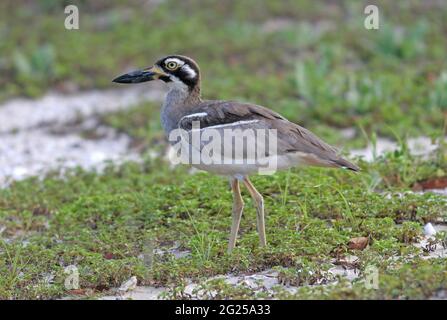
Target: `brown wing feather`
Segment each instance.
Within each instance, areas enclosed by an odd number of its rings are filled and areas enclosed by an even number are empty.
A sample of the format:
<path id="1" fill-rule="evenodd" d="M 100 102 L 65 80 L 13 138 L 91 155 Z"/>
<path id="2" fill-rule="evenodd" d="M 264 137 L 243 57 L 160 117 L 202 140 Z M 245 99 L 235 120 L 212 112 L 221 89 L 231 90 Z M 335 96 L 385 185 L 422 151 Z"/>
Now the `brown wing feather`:
<path id="1" fill-rule="evenodd" d="M 296 124 L 289 121 L 279 114 L 267 108 L 252 104 L 233 101 L 205 101 L 193 109 L 193 113 L 206 112 L 207 116 L 201 119 L 201 127 L 206 127 L 216 125 L 229 123 L 246 120 L 262 120 L 266 128 L 277 130 L 278 142 L 278 154 L 298 152 L 308 154 L 313 160 L 308 162 L 317 165 L 339 167 L 343 167 L 355 171 L 360 170 L 357 166 L 339 156 L 337 149 L 326 143 L 310 131 Z"/>

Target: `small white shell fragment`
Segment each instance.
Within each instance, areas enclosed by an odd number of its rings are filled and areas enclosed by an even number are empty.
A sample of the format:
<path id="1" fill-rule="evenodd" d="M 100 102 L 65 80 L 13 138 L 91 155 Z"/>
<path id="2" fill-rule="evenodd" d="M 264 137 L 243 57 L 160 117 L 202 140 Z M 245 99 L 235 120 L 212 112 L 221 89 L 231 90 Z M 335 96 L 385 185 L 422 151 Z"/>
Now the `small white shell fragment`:
<path id="1" fill-rule="evenodd" d="M 436 234 L 436 230 L 435 229 L 431 223 L 427 223 L 424 227 L 424 234 L 427 236 L 432 236 Z"/>
<path id="2" fill-rule="evenodd" d="M 137 285 L 137 280 L 136 276 L 132 276 L 132 277 L 123 283 L 118 290 L 121 292 L 125 292 L 130 291 L 135 289 Z"/>

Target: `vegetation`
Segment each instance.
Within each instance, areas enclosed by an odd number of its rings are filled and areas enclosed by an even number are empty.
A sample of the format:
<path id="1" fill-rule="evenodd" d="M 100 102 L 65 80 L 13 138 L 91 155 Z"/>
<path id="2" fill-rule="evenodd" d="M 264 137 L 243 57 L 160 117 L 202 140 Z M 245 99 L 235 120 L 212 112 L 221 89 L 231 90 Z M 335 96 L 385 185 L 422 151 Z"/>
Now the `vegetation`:
<path id="1" fill-rule="evenodd" d="M 315 168 L 295 169 L 270 176 L 253 177 L 254 182 L 266 199 L 268 248 L 259 248 L 255 222 L 256 216 L 248 194 L 244 194 L 246 205 L 237 247 L 231 255 L 225 253 L 231 218 L 231 196 L 227 181 L 205 173 L 192 173 L 185 167 L 172 168 L 162 159 L 149 157 L 141 164 L 131 162 L 118 166 L 111 164 L 102 172 L 72 171 L 62 178 L 55 172 L 42 179 L 36 177 L 15 183 L 0 192 L 0 299 L 44 299 L 76 294 L 86 299 L 104 294 L 132 276 L 137 276 L 139 285 L 169 286 L 168 298 L 185 298 L 184 285 L 191 278 L 211 297 L 232 298 L 327 298 L 346 299 L 369 298 L 392 299 L 433 297 L 447 286 L 447 258 L 423 259 L 427 252 L 413 245 L 421 239 L 423 225 L 428 222 L 447 223 L 447 201 L 440 195 L 411 192 L 420 181 L 446 176 L 447 160 L 444 144 L 429 158 L 411 156 L 405 142 L 407 137 L 417 135 L 444 136 L 447 100 L 445 19 L 447 7 L 415 1 L 397 1 L 381 4 L 381 30 L 371 31 L 363 28 L 363 3 L 359 1 L 336 2 L 294 1 L 180 1 L 147 2 L 137 1 L 79 1 L 81 14 L 80 31 L 63 30 L 63 8 L 66 2 L 42 1 L 19 7 L 12 0 L 0 3 L 0 99 L 18 96 L 38 97 L 50 89 L 65 91 L 112 87 L 111 79 L 124 71 L 147 65 L 164 54 L 179 53 L 193 56 L 202 67 L 204 95 L 208 98 L 247 100 L 270 107 L 317 133 L 329 142 L 351 147 L 363 145 L 378 135 L 400 139 L 400 150 L 378 157 L 371 163 L 359 161 L 362 173 Z M 165 146 L 160 130 L 158 104 L 146 103 L 131 109 L 103 116 L 102 122 L 130 135 L 146 150 Z M 254 292 L 245 286 L 231 286 L 220 280 L 207 280 L 213 276 L 230 273 L 252 273 L 271 268 L 278 270 L 280 277 L 301 287 L 295 294 L 278 288 L 273 292 Z M 329 277 L 328 268 L 352 254 L 359 258 L 355 267 L 362 276 L 368 266 L 375 265 L 380 271 L 379 290 L 366 289 L 360 278 L 352 283 Z M 82 290 L 74 292 L 64 288 L 65 268 L 70 265 L 78 266 Z M 347 242 L 355 237 L 367 237 L 370 244 L 363 250 L 350 249 Z M 339 129 L 354 127 L 355 138 L 349 141 Z M 179 258 L 168 252 L 171 247 L 190 252 Z M 436 241 L 446 243 L 445 234 L 440 233 Z M 325 285 L 314 286 L 315 281 L 324 281 Z"/>
<path id="2" fill-rule="evenodd" d="M 393 131 L 401 135 L 439 135 L 442 131 L 447 101 L 445 92 L 447 87 L 444 51 L 447 46 L 443 21 L 447 7 L 418 1 L 403 1 L 380 4 L 381 28 L 377 31 L 363 28 L 365 2 L 359 1 L 336 2 L 284 1 L 279 3 L 252 1 L 209 1 L 205 4 L 196 0 L 143 3 L 139 1 L 79 1 L 80 30 L 63 29 L 63 9 L 66 3 L 42 0 L 18 7 L 13 0 L 0 3 L 0 48 L 2 55 L 0 62 L 0 100 L 15 95 L 39 96 L 51 88 L 69 91 L 75 88 L 110 87 L 112 78 L 124 71 L 148 65 L 161 56 L 172 53 L 180 53 L 194 57 L 202 68 L 204 83 L 204 95 L 210 98 L 247 100 L 273 108 L 291 119 L 339 141 L 341 135 L 333 128 L 362 127 L 367 131 L 394 137 Z M 357 130 L 356 137 L 362 137 L 361 131 Z"/>
<path id="3" fill-rule="evenodd" d="M 382 157 L 373 164 L 362 163 L 363 173 L 357 174 L 334 170 L 309 168 L 280 173 L 274 176 L 258 176 L 254 181 L 266 198 L 268 248 L 259 248 L 255 223 L 255 209 L 248 204 L 241 225 L 241 236 L 233 255 L 226 254 L 227 239 L 231 218 L 231 197 L 226 180 L 205 173 L 191 174 L 183 167 L 171 168 L 161 160 L 147 160 L 144 164 L 128 163 L 118 167 L 110 166 L 101 174 L 76 170 L 63 179 L 53 175 L 40 181 L 36 178 L 14 183 L 11 187 L 0 191 L 0 219 L 4 228 L 0 261 L 0 272 L 5 276 L 0 279 L 0 296 L 4 298 L 47 298 L 71 293 L 64 289 L 64 268 L 73 264 L 79 267 L 81 288 L 90 289 L 93 294 L 118 286 L 132 275 L 137 275 L 140 284 L 169 286 L 178 285 L 180 280 L 197 279 L 231 272 L 247 273 L 278 267 L 292 269 L 309 264 L 321 268 L 344 256 L 354 254 L 360 258 L 359 271 L 371 264 L 377 265 L 391 281 L 380 293 L 371 293 L 371 297 L 393 298 L 402 297 L 414 298 L 433 294 L 437 284 L 445 284 L 445 271 L 440 264 L 445 263 L 445 258 L 430 262 L 410 258 L 424 253 L 413 245 L 422 235 L 422 227 L 426 222 L 446 221 L 447 204 L 443 197 L 432 194 L 401 193 L 409 190 L 414 180 L 438 169 L 438 163 L 420 162 L 406 154 Z M 444 270 L 435 276 L 441 281 L 415 291 L 400 286 L 400 277 L 425 277 L 427 272 L 433 276 L 430 266 Z M 350 239 L 358 236 L 369 237 L 372 241 L 365 250 L 352 252 L 347 245 Z M 179 258 L 169 253 L 152 255 L 153 249 L 166 249 L 176 245 L 181 250 L 187 250 L 192 254 Z M 399 170 L 393 169 L 403 162 L 420 169 L 404 179 Z M 343 283 L 334 287 L 339 297 L 362 297 L 363 291 L 347 293 Z M 404 270 L 390 272 L 389 266 L 400 262 Z M 303 289 L 298 297 L 312 297 L 313 290 Z M 337 297 L 330 289 L 326 297 Z M 316 298 L 324 294 L 316 289 Z M 397 179 L 388 180 L 392 173 Z M 250 203 L 249 197 L 244 195 L 246 202 Z"/>

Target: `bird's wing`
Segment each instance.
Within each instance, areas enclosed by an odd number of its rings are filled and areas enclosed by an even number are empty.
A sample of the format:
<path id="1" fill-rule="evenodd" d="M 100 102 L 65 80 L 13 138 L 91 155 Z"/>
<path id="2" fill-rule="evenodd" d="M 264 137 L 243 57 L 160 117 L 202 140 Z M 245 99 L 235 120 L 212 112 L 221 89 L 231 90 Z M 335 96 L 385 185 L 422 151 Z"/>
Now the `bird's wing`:
<path id="1" fill-rule="evenodd" d="M 309 157 L 309 164 L 328 166 L 343 167 L 356 171 L 360 170 L 357 166 L 339 156 L 336 149 L 323 141 L 310 131 L 296 124 L 289 121 L 279 114 L 267 108 L 252 104 L 233 101 L 205 101 L 194 108 L 192 113 L 182 118 L 179 122 L 179 128 L 187 130 L 191 130 L 194 121 L 199 124 L 201 129 L 206 128 L 215 128 L 248 123 L 257 119 L 256 128 L 275 129 L 277 134 L 277 154 L 284 154 L 297 152 Z"/>
<path id="2" fill-rule="evenodd" d="M 200 128 L 219 126 L 243 121 L 260 120 L 272 120 L 279 119 L 286 120 L 284 117 L 267 108 L 251 104 L 232 101 L 205 101 L 197 106 L 187 115 L 181 118 L 178 125 L 181 129 L 189 130 L 192 128 L 193 122 L 200 124 Z"/>

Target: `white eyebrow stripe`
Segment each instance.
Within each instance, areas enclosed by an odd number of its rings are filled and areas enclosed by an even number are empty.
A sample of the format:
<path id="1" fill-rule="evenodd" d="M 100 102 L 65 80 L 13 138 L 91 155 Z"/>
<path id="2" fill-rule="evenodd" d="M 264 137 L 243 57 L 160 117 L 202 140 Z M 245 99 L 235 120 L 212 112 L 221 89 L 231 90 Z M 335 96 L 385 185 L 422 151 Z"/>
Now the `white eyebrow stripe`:
<path id="1" fill-rule="evenodd" d="M 196 77 L 197 75 L 197 74 L 188 64 L 184 64 L 182 67 L 182 70 L 185 70 L 188 75 L 188 77 L 192 79 Z"/>
<path id="2" fill-rule="evenodd" d="M 165 64 L 169 63 L 170 62 L 174 62 L 178 64 L 179 66 L 183 66 L 185 63 L 185 62 L 179 59 L 175 58 L 169 58 L 165 60 Z"/>

